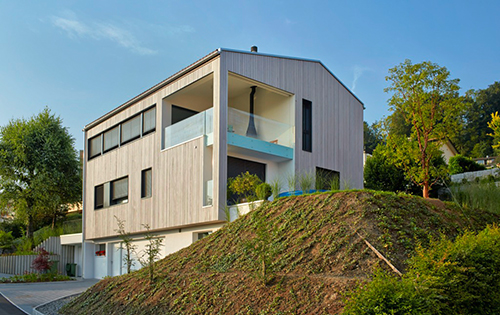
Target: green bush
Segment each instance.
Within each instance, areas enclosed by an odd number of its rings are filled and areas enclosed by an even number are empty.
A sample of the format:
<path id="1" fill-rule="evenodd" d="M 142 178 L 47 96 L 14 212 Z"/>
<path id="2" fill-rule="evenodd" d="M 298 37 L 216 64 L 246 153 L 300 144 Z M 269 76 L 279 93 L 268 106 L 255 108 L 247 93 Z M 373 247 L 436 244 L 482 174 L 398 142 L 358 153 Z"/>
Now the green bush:
<path id="1" fill-rule="evenodd" d="M 500 314 L 500 229 L 496 226 L 492 226 L 478 233 L 468 232 L 459 237 L 453 242 L 444 238 L 437 241 L 431 241 L 429 248 L 418 247 L 414 256 L 410 259 L 408 272 L 400 279 L 383 272 L 377 272 L 372 281 L 357 288 L 351 295 L 347 303 L 344 314 L 479 314 Z"/>
<path id="2" fill-rule="evenodd" d="M 256 200 L 256 190 L 257 186 L 261 184 L 262 182 L 258 176 L 254 174 L 250 174 L 247 170 L 247 172 L 241 174 L 234 178 L 230 178 L 228 181 L 228 195 L 232 195 L 232 197 L 238 202 L 244 198 L 248 200 L 246 201 L 251 201 Z"/>
<path id="3" fill-rule="evenodd" d="M 477 163 L 471 159 L 462 155 L 459 154 L 450 158 L 448 167 L 450 175 L 458 174 L 461 173 L 478 171 L 486 169 L 484 165 L 481 165 Z"/>
<path id="4" fill-rule="evenodd" d="M 272 194 L 272 186 L 267 183 L 260 183 L 256 188 L 256 195 L 258 200 L 267 200 Z"/>

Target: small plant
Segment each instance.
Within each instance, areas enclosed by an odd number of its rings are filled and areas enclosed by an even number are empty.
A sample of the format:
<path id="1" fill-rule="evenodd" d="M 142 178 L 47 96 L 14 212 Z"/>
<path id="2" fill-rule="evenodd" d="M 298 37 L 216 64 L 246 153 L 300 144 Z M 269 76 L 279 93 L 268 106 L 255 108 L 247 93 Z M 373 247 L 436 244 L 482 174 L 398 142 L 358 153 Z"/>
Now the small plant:
<path id="1" fill-rule="evenodd" d="M 293 173 L 289 173 L 287 177 L 288 187 L 289 191 L 293 192 L 294 191 L 295 191 L 297 179 L 296 175 Z"/>
<path id="2" fill-rule="evenodd" d="M 119 236 L 122 242 L 121 243 L 119 249 L 125 250 L 125 255 L 123 258 L 123 262 L 127 269 L 127 273 L 131 273 L 131 269 L 135 264 L 134 260 L 132 257 L 132 253 L 136 251 L 137 245 L 133 244 L 133 240 L 129 232 L 126 232 L 124 226 L 125 221 L 120 219 L 116 216 L 114 216 L 117 221 L 118 229 L 114 230 L 119 234 Z"/>
<path id="3" fill-rule="evenodd" d="M 300 189 L 301 189 L 303 194 L 305 194 L 309 193 L 312 188 L 315 181 L 314 175 L 308 172 L 305 172 L 301 174 L 298 179 Z"/>
<path id="4" fill-rule="evenodd" d="M 146 229 L 145 238 L 149 243 L 145 246 L 145 250 L 141 251 L 141 255 L 136 255 L 139 257 L 139 261 L 143 267 L 147 268 L 151 286 L 154 282 L 155 268 L 155 262 L 160 256 L 160 252 L 163 241 L 163 238 L 153 235 L 150 231 L 150 225 L 146 224 L 141 225 Z"/>
<path id="5" fill-rule="evenodd" d="M 271 188 L 273 200 L 276 200 L 279 196 L 282 190 L 282 183 L 280 179 L 279 178 L 275 178 L 271 183 Z"/>
<path id="6" fill-rule="evenodd" d="M 239 203 L 244 197 L 248 201 L 254 201 L 256 198 L 256 189 L 258 185 L 262 183 L 262 182 L 258 176 L 254 174 L 250 174 L 247 170 L 247 172 L 241 174 L 234 178 L 228 180 L 228 193 L 230 193 L 236 197 Z"/>
<path id="7" fill-rule="evenodd" d="M 267 200 L 272 194 L 272 187 L 267 183 L 260 183 L 256 188 L 256 195 L 258 200 Z"/>
<path id="8" fill-rule="evenodd" d="M 42 247 L 37 250 L 38 252 L 38 256 L 33 260 L 32 264 L 32 268 L 39 272 L 40 273 L 45 273 L 49 270 L 50 270 L 53 264 L 54 263 L 50 261 L 49 252 L 48 252 Z"/>

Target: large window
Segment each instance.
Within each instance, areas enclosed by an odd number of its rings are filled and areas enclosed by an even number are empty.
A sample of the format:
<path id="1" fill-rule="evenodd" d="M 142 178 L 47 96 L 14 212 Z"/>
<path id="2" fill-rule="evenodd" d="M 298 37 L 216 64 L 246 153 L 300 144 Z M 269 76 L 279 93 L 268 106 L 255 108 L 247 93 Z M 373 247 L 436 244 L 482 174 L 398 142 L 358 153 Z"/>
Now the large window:
<path id="1" fill-rule="evenodd" d="M 141 135 L 141 115 L 139 115 L 121 124 L 121 144 L 123 144 L 132 140 L 139 138 Z"/>
<path id="2" fill-rule="evenodd" d="M 103 185 L 99 185 L 95 187 L 95 195 L 94 193 L 95 199 L 94 201 L 95 205 L 94 209 L 100 209 L 104 207 L 104 187 Z"/>
<path id="3" fill-rule="evenodd" d="M 312 102 L 307 100 L 303 99 L 302 123 L 302 130 L 303 146 L 303 150 L 308 152 L 312 152 Z"/>
<path id="4" fill-rule="evenodd" d="M 128 177 L 125 177 L 111 182 L 110 185 L 110 205 L 113 205 L 120 204 L 128 202 Z"/>
<path id="5" fill-rule="evenodd" d="M 105 132 L 103 136 L 104 140 L 103 145 L 103 151 L 105 152 L 115 148 L 118 147 L 119 143 L 119 126 L 117 126 Z"/>
<path id="6" fill-rule="evenodd" d="M 143 170 L 141 173 L 141 197 L 143 198 L 147 198 L 152 196 L 152 170 L 150 167 L 149 169 Z"/>
<path id="7" fill-rule="evenodd" d="M 101 155 L 102 148 L 101 143 L 101 135 L 97 135 L 99 136 L 94 137 L 89 140 L 89 144 L 88 149 L 89 147 L 89 153 L 88 157 L 89 159 L 99 155 Z"/>
<path id="8" fill-rule="evenodd" d="M 135 116 L 95 136 L 88 141 L 88 160 L 101 155 L 106 152 L 114 149 L 133 140 L 155 131 L 156 123 L 156 107 L 154 106 L 141 112 Z"/>

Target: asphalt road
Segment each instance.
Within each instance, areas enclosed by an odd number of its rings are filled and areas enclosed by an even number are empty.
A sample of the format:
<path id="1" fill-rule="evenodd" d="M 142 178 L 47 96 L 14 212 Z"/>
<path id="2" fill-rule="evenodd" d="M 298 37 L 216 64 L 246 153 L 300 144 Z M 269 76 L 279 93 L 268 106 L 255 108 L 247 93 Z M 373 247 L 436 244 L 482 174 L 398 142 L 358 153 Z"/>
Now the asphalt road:
<path id="1" fill-rule="evenodd" d="M 0 295 L 0 315 L 26 315 L 26 313 L 22 311 L 13 305 L 1 294 Z"/>

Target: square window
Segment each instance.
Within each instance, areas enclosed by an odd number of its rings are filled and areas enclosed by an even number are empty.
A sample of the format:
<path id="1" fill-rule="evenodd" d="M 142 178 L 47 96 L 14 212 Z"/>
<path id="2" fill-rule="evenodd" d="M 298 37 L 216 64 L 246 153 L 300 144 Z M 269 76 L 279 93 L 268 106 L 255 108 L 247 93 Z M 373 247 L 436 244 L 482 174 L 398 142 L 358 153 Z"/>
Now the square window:
<path id="1" fill-rule="evenodd" d="M 141 172 L 141 198 L 148 198 L 152 196 L 152 169 L 151 168 L 147 169 L 146 169 Z"/>
<path id="2" fill-rule="evenodd" d="M 124 203 L 128 202 L 128 177 L 125 177 L 111 182 L 110 185 L 110 203 L 111 205 L 115 205 Z"/>

